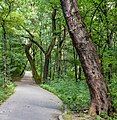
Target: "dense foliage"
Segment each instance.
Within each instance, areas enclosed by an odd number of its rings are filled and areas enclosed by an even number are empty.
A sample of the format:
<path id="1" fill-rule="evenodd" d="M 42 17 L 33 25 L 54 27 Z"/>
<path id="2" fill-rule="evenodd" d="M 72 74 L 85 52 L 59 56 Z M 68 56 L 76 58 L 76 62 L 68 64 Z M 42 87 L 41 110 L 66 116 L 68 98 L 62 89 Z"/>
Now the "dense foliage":
<path id="1" fill-rule="evenodd" d="M 68 32 L 62 12 L 59 0 L 0 0 L 0 102 L 10 95 L 13 87 L 11 83 L 9 83 L 14 77 L 18 77 L 22 75 L 25 69 L 32 70 L 29 63 L 25 53 L 25 46 L 31 44 L 29 52 L 31 56 L 38 75 L 41 80 L 46 83 L 42 86 L 58 95 L 68 107 L 72 110 L 78 111 L 89 108 L 90 99 L 89 92 L 85 80 L 84 74 L 78 57 L 70 39 Z M 117 10 L 117 4 L 116 0 L 79 0 L 78 6 L 79 4 L 81 14 L 84 21 L 96 47 L 100 60 L 102 67 L 102 72 L 105 77 L 110 93 L 112 100 L 113 106 L 117 111 L 117 47 L 117 24 L 116 20 Z M 48 74 L 47 78 L 43 78 L 44 74 Z M 48 70 L 44 68 L 48 68 Z"/>
<path id="2" fill-rule="evenodd" d="M 2 86 L 4 81 L 1 77 L 0 80 L 0 105 L 11 95 L 15 92 L 14 91 L 15 85 L 14 84 L 10 82 L 5 85 L 7 86 Z"/>
<path id="3" fill-rule="evenodd" d="M 87 86 L 85 82 L 86 81 L 79 81 L 77 82 L 73 80 L 75 79 L 70 79 L 67 77 L 63 78 L 62 78 L 51 81 L 49 84 L 43 84 L 42 87 L 54 93 L 63 101 L 65 105 L 67 105 L 68 108 L 74 111 L 78 111 L 77 112 L 81 110 L 84 111 L 82 110 L 87 110 L 87 109 L 89 105 L 90 98 Z"/>

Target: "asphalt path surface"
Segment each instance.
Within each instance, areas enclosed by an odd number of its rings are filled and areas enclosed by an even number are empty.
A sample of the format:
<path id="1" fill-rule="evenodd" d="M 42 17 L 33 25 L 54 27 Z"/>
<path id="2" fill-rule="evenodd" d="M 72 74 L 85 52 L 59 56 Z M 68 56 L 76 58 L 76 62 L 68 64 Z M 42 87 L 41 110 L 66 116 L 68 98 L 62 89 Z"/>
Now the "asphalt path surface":
<path id="1" fill-rule="evenodd" d="M 62 107 L 62 102 L 58 97 L 51 93 L 43 89 L 36 85 L 32 79 L 32 75 L 31 72 L 27 71 L 26 72 L 21 82 L 17 82 L 17 86 L 14 94 L 4 103 L 0 106 L 0 120 L 58 120 L 58 116 L 62 114 L 62 112 L 60 111 L 61 105 Z"/>

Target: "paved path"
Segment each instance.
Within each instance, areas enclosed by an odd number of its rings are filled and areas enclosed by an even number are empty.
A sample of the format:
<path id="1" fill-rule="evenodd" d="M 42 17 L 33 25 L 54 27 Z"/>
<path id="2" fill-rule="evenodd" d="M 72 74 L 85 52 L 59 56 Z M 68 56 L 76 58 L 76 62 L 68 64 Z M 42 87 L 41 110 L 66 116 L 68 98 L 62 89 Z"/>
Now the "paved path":
<path id="1" fill-rule="evenodd" d="M 36 85 L 35 84 L 31 79 L 31 73 L 27 71 L 21 82 L 17 83 L 18 85 L 16 88 L 16 92 L 3 104 L 0 107 L 0 120 L 58 120 L 58 116 L 61 114 L 60 107 L 62 104 L 61 100 L 56 97 L 56 96 L 49 92 L 41 88 Z"/>

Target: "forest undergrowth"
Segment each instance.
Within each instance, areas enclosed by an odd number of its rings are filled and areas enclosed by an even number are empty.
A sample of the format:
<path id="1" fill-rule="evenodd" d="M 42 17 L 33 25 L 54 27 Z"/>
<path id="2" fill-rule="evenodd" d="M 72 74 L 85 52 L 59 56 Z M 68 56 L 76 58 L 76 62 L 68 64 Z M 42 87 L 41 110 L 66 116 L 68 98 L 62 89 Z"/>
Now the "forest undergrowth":
<path id="1" fill-rule="evenodd" d="M 15 84 L 11 82 L 8 82 L 3 85 L 4 80 L 2 79 L 4 78 L 0 77 L 0 105 L 10 97 L 14 92 L 15 88 Z"/>
<path id="2" fill-rule="evenodd" d="M 53 80 L 45 84 L 42 84 L 41 87 L 53 93 L 59 97 L 63 102 L 64 104 L 64 108 L 68 107 L 67 108 L 68 114 L 66 115 L 67 117 L 67 119 L 69 119 L 71 118 L 71 114 L 75 114 L 78 113 L 80 117 L 78 118 L 80 119 L 82 115 L 83 119 L 84 120 L 86 116 L 86 120 L 87 120 L 87 117 L 88 111 L 90 104 L 90 96 L 89 92 L 88 87 L 85 80 L 80 80 L 76 82 L 74 79 L 70 79 L 69 77 L 65 77 L 63 78 L 56 78 L 56 80 Z M 113 107 L 115 108 L 115 110 L 114 114 L 110 117 L 107 115 L 103 113 L 98 116 L 94 119 L 97 120 L 117 120 L 116 107 L 117 109 L 117 99 L 116 101 L 117 95 L 117 86 L 115 86 L 115 84 L 117 85 L 117 80 L 116 82 L 117 76 L 113 76 L 113 79 L 109 85 L 110 93 L 111 94 Z M 88 118 L 89 120 L 89 115 Z"/>

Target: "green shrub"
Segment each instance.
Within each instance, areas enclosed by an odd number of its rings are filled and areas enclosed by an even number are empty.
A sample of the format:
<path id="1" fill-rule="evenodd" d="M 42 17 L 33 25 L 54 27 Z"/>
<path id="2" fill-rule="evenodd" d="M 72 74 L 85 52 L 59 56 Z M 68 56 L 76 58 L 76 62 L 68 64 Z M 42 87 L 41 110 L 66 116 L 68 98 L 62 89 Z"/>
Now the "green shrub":
<path id="1" fill-rule="evenodd" d="M 44 88 L 52 92 L 58 96 L 64 103 L 65 105 L 66 103 L 67 107 L 74 111 L 78 111 L 82 109 L 86 109 L 89 105 L 90 98 L 88 89 L 86 84 L 85 81 L 74 82 L 76 81 L 74 80 L 70 80 L 72 79 L 68 80 L 70 79 L 68 78 L 64 79 L 57 79 L 53 81 L 49 82 L 51 83 L 40 85 Z"/>
<path id="2" fill-rule="evenodd" d="M 81 80 L 83 81 L 74 82 L 76 81 L 72 79 L 70 79 L 66 77 L 67 78 L 62 79 L 58 79 L 54 80 L 49 83 L 43 84 L 41 86 L 46 89 L 52 92 L 58 96 L 64 103 L 65 105 L 66 103 L 67 107 L 74 111 L 77 111 L 78 112 L 84 109 L 87 109 L 89 107 L 90 97 L 89 93 L 88 88 L 85 81 Z M 112 104 L 116 110 L 117 112 L 117 77 L 115 74 L 111 80 L 111 82 L 109 85 L 108 83 L 109 87 L 109 88 L 112 100 Z M 107 115 L 101 114 L 101 116 L 99 116 L 98 115 L 97 120 L 102 118 L 103 120 L 103 118 L 109 120 L 117 120 L 117 114 L 115 113 L 116 114 L 112 116 L 114 117 L 110 117 Z"/>
<path id="3" fill-rule="evenodd" d="M 13 94 L 15 86 L 13 83 L 10 82 L 6 84 L 5 87 L 1 86 L 0 89 L 0 104 L 4 102 L 9 96 Z"/>

